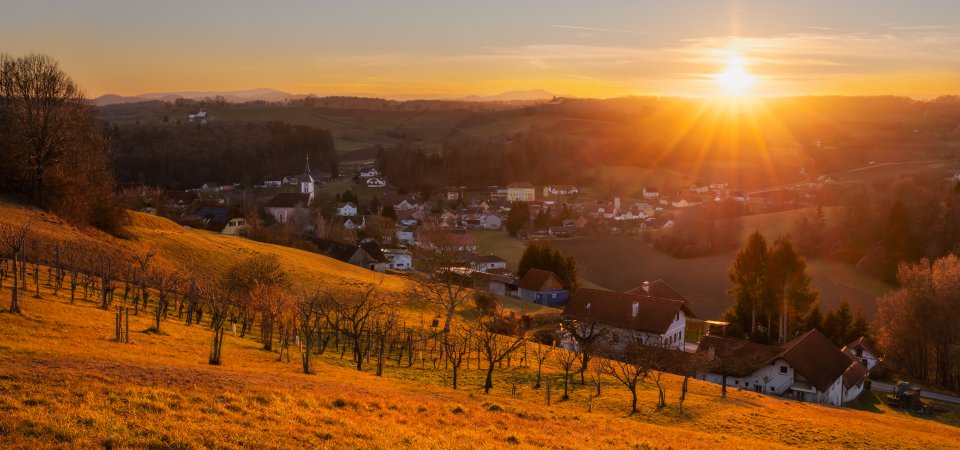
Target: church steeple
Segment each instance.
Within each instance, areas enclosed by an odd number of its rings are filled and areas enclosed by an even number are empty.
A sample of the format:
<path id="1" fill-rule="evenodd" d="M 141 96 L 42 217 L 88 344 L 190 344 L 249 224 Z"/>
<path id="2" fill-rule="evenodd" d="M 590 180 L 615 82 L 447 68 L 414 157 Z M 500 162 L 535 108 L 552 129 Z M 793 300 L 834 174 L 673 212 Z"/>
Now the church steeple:
<path id="1" fill-rule="evenodd" d="M 310 202 L 312 202 L 314 198 L 314 183 L 315 181 L 310 172 L 309 159 L 309 155 L 306 155 L 306 161 L 305 172 L 301 178 L 300 188 L 301 193 L 308 194 L 310 198 Z"/>

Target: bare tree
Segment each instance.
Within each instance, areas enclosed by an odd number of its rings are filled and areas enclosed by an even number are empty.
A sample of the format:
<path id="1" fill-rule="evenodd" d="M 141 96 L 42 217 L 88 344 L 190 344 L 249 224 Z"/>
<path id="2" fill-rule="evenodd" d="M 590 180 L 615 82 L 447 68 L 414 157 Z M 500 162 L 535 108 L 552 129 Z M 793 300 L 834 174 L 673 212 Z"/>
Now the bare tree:
<path id="1" fill-rule="evenodd" d="M 452 370 L 452 386 L 455 391 L 458 387 L 459 371 L 465 359 L 469 361 L 472 345 L 469 329 L 454 329 L 449 333 L 445 333 L 443 342 L 444 348 L 443 350 Z"/>
<path id="2" fill-rule="evenodd" d="M 211 329 L 213 333 L 211 345 L 211 351 L 209 359 L 209 364 L 214 365 L 218 365 L 222 364 L 222 354 L 224 334 L 226 330 L 225 324 L 231 313 L 231 310 L 234 306 L 232 289 L 225 283 L 219 280 L 202 283 L 202 295 L 205 303 L 210 311 L 211 323 Z"/>
<path id="3" fill-rule="evenodd" d="M 514 352 L 523 347 L 527 339 L 526 329 L 522 323 L 514 318 L 506 318 L 499 316 L 485 315 L 481 314 L 475 323 L 473 329 L 473 337 L 480 353 L 487 364 L 484 391 L 487 395 L 493 387 L 493 373 L 497 365 Z"/>
<path id="4" fill-rule="evenodd" d="M 606 329 L 594 321 L 567 320 L 562 323 L 562 328 L 574 341 L 580 360 L 580 366 L 578 370 L 581 380 L 581 385 L 585 384 L 585 373 L 589 367 L 589 363 L 594 354 L 602 350 L 602 338 L 606 333 Z"/>
<path id="5" fill-rule="evenodd" d="M 550 332 L 543 335 L 537 335 L 537 342 L 533 343 L 532 350 L 533 358 L 537 365 L 537 376 L 534 388 L 538 390 L 541 386 L 542 376 L 542 367 L 544 363 L 554 351 L 557 339 L 555 333 Z"/>
<path id="6" fill-rule="evenodd" d="M 363 339 L 369 331 L 370 319 L 377 311 L 386 306 L 389 302 L 379 290 L 379 285 L 370 284 L 362 287 L 343 290 L 346 291 L 337 296 L 331 301 L 337 320 L 331 320 L 331 315 L 327 314 L 327 322 L 332 325 L 336 324 L 338 331 L 353 342 L 353 358 L 358 371 L 362 370 L 362 366 L 365 353 L 363 346 Z"/>
<path id="7" fill-rule="evenodd" d="M 296 321 L 303 348 L 301 352 L 302 365 L 304 374 L 311 374 L 310 354 L 314 344 L 315 335 L 319 329 L 321 319 L 324 315 L 324 310 L 330 302 L 330 296 L 317 290 L 313 294 L 300 296 L 297 300 L 296 305 Z"/>
<path id="8" fill-rule="evenodd" d="M 553 353 L 556 361 L 560 366 L 563 371 L 564 393 L 560 400 L 569 400 L 569 382 L 573 368 L 580 359 L 579 347 L 574 346 L 570 349 L 557 348 Z"/>
<path id="9" fill-rule="evenodd" d="M 171 294 L 183 283 L 178 271 L 161 268 L 155 268 L 150 272 L 149 276 L 150 286 L 157 292 L 157 297 L 156 308 L 154 312 L 155 323 L 154 328 L 158 334 L 161 330 L 161 319 L 166 317 L 169 305 L 169 301 Z"/>
<path id="10" fill-rule="evenodd" d="M 22 268 L 25 263 L 24 258 L 24 253 L 28 235 L 30 231 L 30 224 L 29 222 L 17 228 L 4 227 L 0 228 L 0 250 L 3 250 L 3 254 L 11 260 L 12 266 L 13 283 L 11 289 L 11 302 L 9 312 L 16 314 L 21 314 L 18 277 L 22 277 Z M 18 268 L 18 261 L 20 265 Z"/>
<path id="11" fill-rule="evenodd" d="M 650 371 L 650 360 L 643 344 L 635 343 L 628 343 L 623 351 L 612 354 L 602 362 L 606 373 L 612 376 L 627 388 L 632 393 L 631 408 L 631 414 L 637 413 L 637 386 L 646 378 Z"/>
<path id="12" fill-rule="evenodd" d="M 439 309 L 445 317 L 442 331 L 449 332 L 453 318 L 457 311 L 466 306 L 471 297 L 471 282 L 459 271 L 451 269 L 468 265 L 475 256 L 465 250 L 459 235 L 453 233 L 446 227 L 430 224 L 419 227 L 418 243 L 412 250 L 415 265 L 420 274 L 410 277 L 413 282 L 412 293 L 417 301 L 425 301 Z"/>

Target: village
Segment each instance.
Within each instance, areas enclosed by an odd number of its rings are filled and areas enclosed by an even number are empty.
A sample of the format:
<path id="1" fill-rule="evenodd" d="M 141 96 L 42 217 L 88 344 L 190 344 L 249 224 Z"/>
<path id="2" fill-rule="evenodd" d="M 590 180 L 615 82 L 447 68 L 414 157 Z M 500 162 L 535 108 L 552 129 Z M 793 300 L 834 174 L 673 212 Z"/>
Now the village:
<path id="1" fill-rule="evenodd" d="M 641 280 L 635 288 L 621 292 L 582 287 L 572 290 L 556 273 L 532 267 L 520 277 L 506 258 L 480 252 L 480 243 L 471 230 L 497 231 L 525 243 L 611 234 L 636 234 L 672 227 L 686 212 L 726 202 L 745 212 L 762 212 L 804 207 L 829 198 L 832 178 L 749 194 L 730 188 L 727 182 L 698 182 L 681 189 L 660 190 L 653 186 L 644 187 L 636 199 L 592 199 L 574 185 L 535 185 L 522 181 L 478 191 L 449 186 L 428 195 L 399 193 L 373 165 L 354 166 L 353 177 L 330 178 L 330 174 L 312 170 L 307 157 L 303 173 L 266 181 L 248 190 L 237 184 L 210 182 L 193 190 L 163 193 L 164 209 L 183 225 L 225 234 L 250 237 L 251 221 L 286 230 L 310 243 L 305 249 L 376 272 L 400 275 L 429 266 L 417 260 L 421 249 L 445 248 L 453 256 L 444 261 L 441 269 L 455 273 L 460 281 L 473 289 L 559 309 L 565 327 L 590 326 L 589 343 L 573 330 L 566 330 L 562 344 L 569 348 L 590 344 L 622 349 L 630 341 L 664 349 L 678 361 L 698 354 L 727 361 L 708 371 L 698 371 L 696 378 L 730 387 L 798 400 L 839 406 L 856 399 L 869 386 L 868 373 L 883 357 L 861 338 L 840 349 L 816 329 L 776 345 L 766 345 L 725 337 L 725 322 L 697 316 L 690 301 L 662 280 Z M 147 198 L 141 212 L 157 214 L 157 205 Z M 319 196 L 322 191 L 336 190 L 338 185 L 346 188 L 331 199 Z"/>

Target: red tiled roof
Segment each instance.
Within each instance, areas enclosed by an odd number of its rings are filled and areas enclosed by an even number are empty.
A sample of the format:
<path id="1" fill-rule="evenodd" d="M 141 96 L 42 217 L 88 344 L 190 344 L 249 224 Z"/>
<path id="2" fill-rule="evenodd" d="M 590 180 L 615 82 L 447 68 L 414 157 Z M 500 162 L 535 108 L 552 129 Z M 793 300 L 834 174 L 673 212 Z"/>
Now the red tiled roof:
<path id="1" fill-rule="evenodd" d="M 564 317 L 582 320 L 591 320 L 604 324 L 616 327 L 660 334 L 666 333 L 679 311 L 683 310 L 688 316 L 695 316 L 684 302 L 676 300 L 585 288 L 580 288 L 575 293 L 563 313 Z M 637 316 L 633 318 L 632 309 L 635 301 L 639 308 Z"/>

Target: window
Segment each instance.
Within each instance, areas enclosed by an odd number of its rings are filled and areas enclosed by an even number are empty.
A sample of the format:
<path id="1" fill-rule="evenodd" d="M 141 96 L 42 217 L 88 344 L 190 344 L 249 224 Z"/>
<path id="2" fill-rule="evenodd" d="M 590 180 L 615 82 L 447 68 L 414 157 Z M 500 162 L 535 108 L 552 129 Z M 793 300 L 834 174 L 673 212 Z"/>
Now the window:
<path id="1" fill-rule="evenodd" d="M 768 389 L 770 389 L 770 392 L 776 392 L 776 388 L 772 386 Z"/>
<path id="2" fill-rule="evenodd" d="M 782 374 L 786 374 L 788 373 L 788 369 L 787 366 L 781 365 L 779 368 L 779 372 Z"/>
<path id="3" fill-rule="evenodd" d="M 739 380 L 736 380 L 735 378 L 734 383 L 735 385 L 739 385 Z"/>

